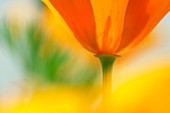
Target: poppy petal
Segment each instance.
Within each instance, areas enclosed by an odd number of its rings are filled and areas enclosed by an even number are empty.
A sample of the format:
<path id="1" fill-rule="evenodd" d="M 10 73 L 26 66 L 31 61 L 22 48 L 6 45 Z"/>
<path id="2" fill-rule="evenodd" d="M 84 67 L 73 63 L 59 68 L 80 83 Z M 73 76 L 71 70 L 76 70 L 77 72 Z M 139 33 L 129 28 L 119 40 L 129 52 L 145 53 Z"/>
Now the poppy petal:
<path id="1" fill-rule="evenodd" d="M 115 50 L 113 50 L 117 45 L 119 43 L 123 28 L 124 21 L 124 17 L 126 12 L 126 10 L 128 3 L 129 0 L 91 0 L 92 5 L 93 7 L 97 29 L 99 48 L 102 53 L 107 53 Z"/>
<path id="2" fill-rule="evenodd" d="M 133 48 L 141 42 L 154 28 L 160 21 L 169 11 L 170 7 L 170 0 L 134 0 L 130 0 L 128 5 L 126 14 L 124 26 L 124 30 L 122 35 L 122 39 L 118 50 L 119 54 L 122 54 Z"/>
<path id="3" fill-rule="evenodd" d="M 93 10 L 91 5 L 90 0 L 44 0 L 44 2 L 49 8 L 54 9 L 56 10 L 67 24 L 74 34 L 76 38 L 82 45 L 84 47 L 88 50 L 94 53 L 97 53 L 98 48 L 96 38 L 96 27 Z"/>

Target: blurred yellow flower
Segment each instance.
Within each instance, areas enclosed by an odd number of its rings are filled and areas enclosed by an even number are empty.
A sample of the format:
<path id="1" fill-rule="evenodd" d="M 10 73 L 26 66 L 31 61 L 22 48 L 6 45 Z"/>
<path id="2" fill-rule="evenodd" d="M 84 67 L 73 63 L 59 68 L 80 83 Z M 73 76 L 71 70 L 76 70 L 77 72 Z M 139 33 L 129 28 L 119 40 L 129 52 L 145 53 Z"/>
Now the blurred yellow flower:
<path id="1" fill-rule="evenodd" d="M 170 111 L 170 87 L 169 89 L 170 83 L 170 77 L 169 75 L 170 71 L 170 67 L 168 64 L 168 66 L 156 68 L 149 71 L 147 70 L 143 70 L 136 74 L 141 75 L 128 80 L 124 81 L 124 83 L 120 85 L 114 90 L 111 101 L 111 106 L 107 109 L 108 113 L 169 113 Z M 102 113 L 100 107 L 100 100 L 95 88 L 92 90 L 87 92 L 84 90 L 71 89 L 67 88 L 65 89 L 55 88 L 50 88 L 50 87 L 45 90 L 37 90 L 32 96 L 29 101 L 24 101 L 24 98 L 17 107 L 9 112 L 0 112 L 3 113 L 57 113 Z"/>
<path id="2" fill-rule="evenodd" d="M 62 88 L 64 87 L 58 88 L 51 88 L 49 87 L 44 89 L 38 90 L 35 92 L 34 93 L 30 99 L 29 98 L 25 99 L 24 96 L 19 103 L 17 107 L 16 107 L 8 113 L 11 113 L 48 113 L 85 113 L 89 112 L 88 106 L 90 105 L 89 102 L 84 94 L 77 90 L 66 88 L 68 89 Z"/>
<path id="3" fill-rule="evenodd" d="M 160 68 L 149 71 L 145 71 L 137 73 L 141 76 L 139 76 L 127 81 L 118 87 L 114 92 L 112 100 L 113 104 L 112 102 L 113 108 L 112 106 L 113 113 L 169 113 L 170 111 L 170 87 L 169 89 L 170 84 L 169 79 L 170 81 L 170 68 L 169 66 L 165 66 Z"/>

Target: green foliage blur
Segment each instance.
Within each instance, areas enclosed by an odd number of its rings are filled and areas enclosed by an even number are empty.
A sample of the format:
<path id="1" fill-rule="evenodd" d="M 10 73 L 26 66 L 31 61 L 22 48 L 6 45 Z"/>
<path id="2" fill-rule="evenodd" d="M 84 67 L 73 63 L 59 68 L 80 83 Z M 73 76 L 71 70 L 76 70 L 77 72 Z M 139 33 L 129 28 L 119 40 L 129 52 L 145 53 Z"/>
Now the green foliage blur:
<path id="1" fill-rule="evenodd" d="M 44 29 L 43 29 L 38 21 L 38 20 L 27 24 L 27 25 L 23 26 L 18 23 L 15 21 L 9 21 L 5 18 L 4 20 L 0 26 L 0 40 L 8 49 L 12 56 L 14 53 L 17 57 L 18 61 L 18 65 L 22 66 L 25 73 L 25 77 L 32 82 L 44 84 L 57 84 L 73 86 L 92 86 L 98 76 L 97 69 L 94 65 L 86 65 L 78 63 L 77 60 L 80 59 L 67 50 L 63 49 L 63 47 L 57 45 L 59 44 L 56 44 L 61 42 L 54 42 L 48 33 L 46 33 Z"/>

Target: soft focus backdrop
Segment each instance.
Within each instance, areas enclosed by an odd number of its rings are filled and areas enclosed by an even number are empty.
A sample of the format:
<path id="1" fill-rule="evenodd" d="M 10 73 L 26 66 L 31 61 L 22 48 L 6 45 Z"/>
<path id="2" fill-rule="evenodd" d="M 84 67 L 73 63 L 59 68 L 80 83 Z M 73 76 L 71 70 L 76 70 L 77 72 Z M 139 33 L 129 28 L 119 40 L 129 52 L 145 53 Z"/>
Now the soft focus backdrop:
<path id="1" fill-rule="evenodd" d="M 66 113 L 95 112 L 100 113 L 99 109 L 100 98 L 101 76 L 100 65 L 97 58 L 92 54 L 85 50 L 79 45 L 70 32 L 63 32 L 64 27 L 60 21 L 55 19 L 45 6 L 38 0 L 0 0 L 0 113 L 47 113 L 52 112 Z M 170 14 L 168 14 L 147 38 L 135 50 L 120 58 L 116 61 L 113 74 L 113 106 L 111 111 L 115 113 L 170 113 L 170 52 Z"/>

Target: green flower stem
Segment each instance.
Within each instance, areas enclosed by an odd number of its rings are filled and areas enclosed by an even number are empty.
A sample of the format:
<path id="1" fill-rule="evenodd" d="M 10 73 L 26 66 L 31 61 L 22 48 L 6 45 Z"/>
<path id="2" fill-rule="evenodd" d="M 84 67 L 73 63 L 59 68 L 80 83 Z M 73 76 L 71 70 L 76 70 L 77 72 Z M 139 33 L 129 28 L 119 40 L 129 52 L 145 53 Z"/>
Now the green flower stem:
<path id="1" fill-rule="evenodd" d="M 104 108 L 109 105 L 111 99 L 112 89 L 112 71 L 113 65 L 115 61 L 118 56 L 106 54 L 101 54 L 103 55 L 97 55 L 97 56 L 99 59 L 102 66 L 103 74 L 102 93 L 102 103 Z"/>

